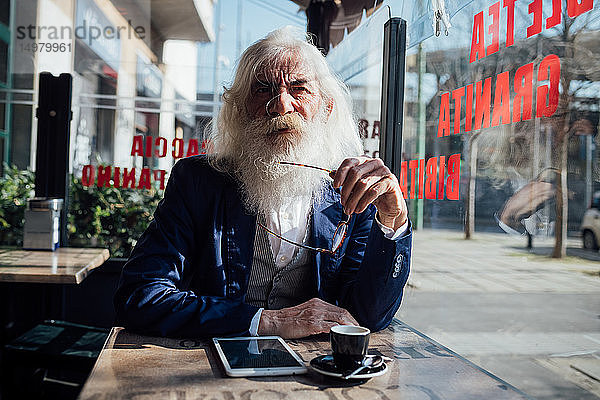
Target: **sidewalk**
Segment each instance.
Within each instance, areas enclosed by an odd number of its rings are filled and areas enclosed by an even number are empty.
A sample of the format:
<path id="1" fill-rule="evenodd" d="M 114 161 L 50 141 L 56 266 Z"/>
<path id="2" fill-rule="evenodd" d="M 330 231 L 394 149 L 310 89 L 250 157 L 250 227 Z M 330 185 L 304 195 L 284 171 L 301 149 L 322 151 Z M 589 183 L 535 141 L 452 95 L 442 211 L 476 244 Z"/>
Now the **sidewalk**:
<path id="1" fill-rule="evenodd" d="M 600 255 L 586 252 L 580 248 L 580 240 L 568 240 L 568 257 L 559 260 L 548 258 L 554 240 L 534 240 L 534 249 L 530 252 L 525 248 L 526 239 L 500 234 L 477 233 L 473 240 L 465 241 L 462 232 L 455 231 L 424 230 L 415 232 L 411 275 L 403 304 L 397 316 L 405 322 L 507 381 L 537 399 L 598 399 L 600 395 L 600 264 Z M 583 253 L 586 258 L 575 257 Z"/>

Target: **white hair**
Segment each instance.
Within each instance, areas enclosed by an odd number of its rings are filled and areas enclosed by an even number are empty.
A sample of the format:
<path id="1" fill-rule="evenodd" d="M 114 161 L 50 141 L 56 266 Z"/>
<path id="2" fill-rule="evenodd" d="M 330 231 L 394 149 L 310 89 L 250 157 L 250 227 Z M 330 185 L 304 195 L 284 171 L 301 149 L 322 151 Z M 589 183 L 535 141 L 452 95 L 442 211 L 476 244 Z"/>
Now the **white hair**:
<path id="1" fill-rule="evenodd" d="M 311 194 L 315 199 L 322 191 L 324 174 L 303 168 L 282 168 L 276 161 L 290 161 L 307 164 L 311 163 L 325 168 L 336 169 L 344 158 L 362 155 L 362 144 L 352 112 L 352 103 L 348 88 L 331 70 L 324 57 L 310 41 L 306 34 L 290 27 L 285 27 L 272 32 L 246 49 L 239 60 L 233 83 L 223 94 L 223 104 L 217 120 L 208 125 L 205 135 L 208 145 L 209 163 L 218 170 L 234 174 L 241 182 L 246 205 L 253 211 L 265 212 L 281 205 L 284 198 Z M 254 82 L 272 78 L 279 70 L 292 66 L 306 75 L 318 91 L 320 108 L 314 121 L 305 121 L 296 113 L 271 119 L 249 115 L 247 107 L 252 100 L 251 87 Z M 265 128 L 278 123 L 291 123 L 302 132 L 299 138 L 285 138 L 275 144 L 267 140 Z"/>
<path id="2" fill-rule="evenodd" d="M 225 89 L 223 96 L 223 104 L 216 123 L 209 124 L 205 133 L 210 152 L 214 161 L 239 159 L 246 144 L 241 136 L 248 121 L 246 105 L 250 99 L 251 85 L 260 75 L 285 63 L 291 55 L 298 56 L 312 71 L 324 105 L 333 104 L 325 125 L 324 138 L 329 151 L 334 150 L 323 160 L 325 167 L 336 168 L 345 157 L 361 155 L 363 151 L 356 121 L 352 112 L 352 102 L 348 88 L 331 70 L 325 58 L 311 42 L 307 34 L 290 27 L 284 27 L 272 32 L 246 49 L 239 60 L 233 83 L 230 87 Z"/>

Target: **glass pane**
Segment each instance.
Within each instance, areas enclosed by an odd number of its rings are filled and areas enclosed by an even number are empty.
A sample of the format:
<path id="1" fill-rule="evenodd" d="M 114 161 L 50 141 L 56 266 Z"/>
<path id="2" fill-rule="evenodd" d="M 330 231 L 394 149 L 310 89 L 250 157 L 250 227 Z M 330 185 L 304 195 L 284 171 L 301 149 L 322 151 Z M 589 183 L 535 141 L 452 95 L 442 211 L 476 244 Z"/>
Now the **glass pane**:
<path id="1" fill-rule="evenodd" d="M 8 26 L 10 25 L 10 6 L 11 0 L 3 0 L 0 4 L 0 23 L 5 25 Z"/>
<path id="2" fill-rule="evenodd" d="M 219 108 L 222 89 L 231 76 L 235 60 L 243 49 L 272 30 L 291 23 L 304 29 L 305 19 L 296 15 L 298 8 L 292 3 L 275 8 L 266 5 L 226 0 L 222 2 L 183 0 L 178 0 L 176 6 L 149 0 L 115 0 L 108 2 L 81 0 L 66 2 L 50 0 L 22 0 L 14 3 L 15 27 L 13 52 L 2 60 L 12 59 L 12 87 L 0 90 L 3 99 L 11 105 L 11 160 L 21 171 L 33 166 L 36 152 L 37 120 L 35 110 L 38 100 L 39 72 L 48 71 L 57 76 L 62 73 L 72 74 L 72 112 L 69 166 L 71 177 L 69 209 L 69 244 L 73 246 L 97 246 L 110 248 L 112 256 L 127 256 L 141 233 L 149 223 L 169 177 L 170 169 L 177 160 L 205 152 L 202 140 L 203 130 Z M 266 14 L 271 16 L 258 26 L 252 22 Z M 239 5 L 243 7 L 243 14 L 226 12 Z"/>
<path id="3" fill-rule="evenodd" d="M 345 238 L 347 226 L 346 224 L 343 224 L 337 228 L 334 235 L 332 242 L 332 251 L 336 252 L 339 248 L 343 243 L 344 238 Z"/>
<path id="4" fill-rule="evenodd" d="M 358 121 L 359 131 L 363 139 L 364 154 L 376 158 L 379 154 L 379 135 L 380 121 L 382 69 L 383 55 L 383 27 L 390 14 L 389 6 L 382 7 L 362 25 L 354 30 L 336 47 L 329 52 L 327 58 L 329 63 L 349 87 L 354 104 L 354 111 Z"/>
<path id="5" fill-rule="evenodd" d="M 0 103 L 0 131 L 4 131 L 6 130 L 5 115 L 6 103 Z"/>
<path id="6" fill-rule="evenodd" d="M 575 383 L 587 379 L 589 356 L 577 351 L 581 348 L 595 348 L 595 338 L 587 334 L 594 325 L 600 286 L 596 277 L 598 254 L 592 238 L 595 221 L 594 199 L 600 198 L 599 115 L 598 79 L 600 47 L 593 45 L 600 37 L 600 10 L 593 1 L 565 2 L 515 2 L 513 23 L 509 23 L 509 5 L 491 0 L 431 2 L 391 1 L 383 2 L 391 7 L 393 15 L 407 20 L 407 46 L 402 147 L 403 165 L 400 181 L 414 231 L 412 270 L 399 318 L 535 397 L 577 398 L 591 395 Z M 368 31 L 368 23 L 354 30 L 327 57 L 351 89 L 367 155 L 375 155 L 378 147 L 381 56 L 370 69 L 363 43 L 378 45 L 380 30 Z M 572 375 L 563 365 L 580 366 L 581 374 Z M 440 7 L 441 18 L 436 25 L 434 7 Z"/>
<path id="7" fill-rule="evenodd" d="M 596 326 L 599 286 L 596 274 L 599 257 L 592 238 L 597 210 L 590 208 L 600 189 L 598 63 L 600 56 L 600 8 L 592 1 L 564 2 L 514 2 L 514 20 L 509 24 L 509 2 L 479 1 L 416 2 L 387 1 L 393 14 L 409 21 L 404 99 L 402 184 L 415 234 L 410 286 L 397 317 L 536 398 L 585 398 L 592 395 L 579 385 L 590 371 L 586 363 L 596 363 L 580 350 L 598 346 L 588 332 Z M 440 36 L 434 36 L 435 7 L 439 5 L 451 24 L 445 36 L 445 23 L 440 21 Z M 576 367 L 580 372 L 569 374 Z"/>
<path id="8" fill-rule="evenodd" d="M 6 84 L 7 82 L 8 60 L 8 44 L 5 42 L 0 40 L 0 83 L 2 83 Z"/>

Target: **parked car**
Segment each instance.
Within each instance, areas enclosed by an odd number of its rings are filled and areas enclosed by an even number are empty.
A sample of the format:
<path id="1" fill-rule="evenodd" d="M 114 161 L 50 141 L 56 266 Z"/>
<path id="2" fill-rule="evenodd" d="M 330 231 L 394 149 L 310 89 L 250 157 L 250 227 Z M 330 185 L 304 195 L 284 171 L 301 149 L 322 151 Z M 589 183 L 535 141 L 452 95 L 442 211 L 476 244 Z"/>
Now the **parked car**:
<path id="1" fill-rule="evenodd" d="M 593 193 L 594 194 L 590 208 L 585 212 L 581 227 L 583 243 L 584 248 L 598 251 L 600 243 L 600 192 Z"/>

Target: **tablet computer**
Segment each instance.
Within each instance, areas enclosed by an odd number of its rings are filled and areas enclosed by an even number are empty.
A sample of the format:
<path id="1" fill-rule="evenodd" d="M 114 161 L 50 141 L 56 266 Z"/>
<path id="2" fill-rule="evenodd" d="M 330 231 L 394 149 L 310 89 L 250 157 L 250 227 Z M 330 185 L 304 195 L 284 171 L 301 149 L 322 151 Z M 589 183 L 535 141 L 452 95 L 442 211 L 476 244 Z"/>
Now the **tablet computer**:
<path id="1" fill-rule="evenodd" d="M 302 374 L 307 372 L 307 368 L 302 360 L 280 336 L 264 336 L 257 337 L 212 338 L 227 375 L 234 377 L 252 376 L 285 375 Z"/>

